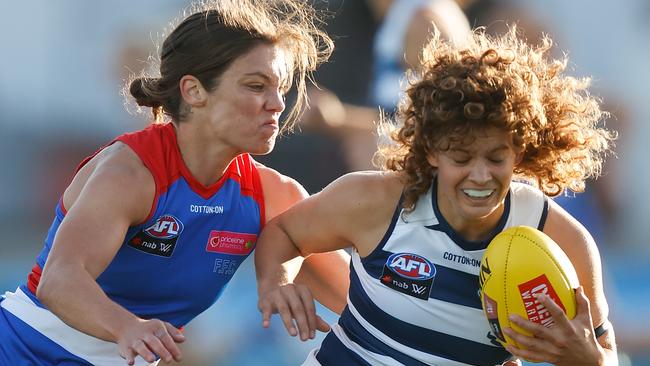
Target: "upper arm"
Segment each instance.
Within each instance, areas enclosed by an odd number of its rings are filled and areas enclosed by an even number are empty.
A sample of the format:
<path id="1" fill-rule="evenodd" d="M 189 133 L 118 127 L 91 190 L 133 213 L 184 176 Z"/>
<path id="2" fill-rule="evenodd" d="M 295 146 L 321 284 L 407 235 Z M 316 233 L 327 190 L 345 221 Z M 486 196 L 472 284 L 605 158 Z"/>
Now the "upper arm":
<path id="1" fill-rule="evenodd" d="M 377 172 L 350 173 L 336 180 L 320 192 L 298 203 L 274 221 L 291 239 L 303 256 L 313 253 L 325 252 L 353 246 L 362 256 L 369 254 L 376 246 L 388 227 L 401 191 L 401 184 L 393 177 Z"/>
<path id="2" fill-rule="evenodd" d="M 73 264 L 81 266 L 96 278 L 106 268 L 121 246 L 128 228 L 143 221 L 149 214 L 155 193 L 155 184 L 152 176 L 139 159 L 136 154 L 125 145 L 118 142 L 106 148 L 79 171 L 64 194 L 63 200 L 67 211 L 54 239 L 54 244 L 47 261 L 44 276 L 48 274 L 48 267 L 65 264 Z"/>
<path id="3" fill-rule="evenodd" d="M 560 246 L 570 259 L 576 271 L 580 283 L 590 301 L 591 316 L 595 327 L 607 320 L 609 310 L 603 289 L 602 268 L 599 251 L 591 234 L 575 219 L 571 216 L 554 201 L 549 200 L 549 212 L 543 231 L 548 235 Z"/>
<path id="4" fill-rule="evenodd" d="M 258 163 L 257 166 L 264 193 L 265 207 L 265 216 L 267 222 L 284 211 L 309 195 L 302 185 L 293 178 L 283 175 L 272 169 Z"/>

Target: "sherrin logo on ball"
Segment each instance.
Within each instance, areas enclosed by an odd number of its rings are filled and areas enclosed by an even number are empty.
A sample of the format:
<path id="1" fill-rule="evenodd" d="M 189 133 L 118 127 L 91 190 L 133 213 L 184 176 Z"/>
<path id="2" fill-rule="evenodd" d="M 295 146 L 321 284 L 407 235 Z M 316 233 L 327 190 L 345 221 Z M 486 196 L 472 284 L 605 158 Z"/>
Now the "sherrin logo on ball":
<path id="1" fill-rule="evenodd" d="M 508 314 L 517 314 L 525 319 L 549 327 L 554 325 L 554 320 L 548 310 L 535 299 L 535 294 L 544 294 L 550 298 L 563 310 L 569 319 L 575 318 L 576 304 L 574 289 L 579 287 L 577 275 L 571 262 L 564 252 L 552 239 L 542 232 L 534 228 L 526 226 L 516 226 L 501 232 L 489 244 L 482 258 L 479 280 L 483 309 L 493 333 L 503 345 L 510 344 L 520 348 L 524 348 L 502 332 L 503 327 L 509 327 L 523 334 L 532 335 L 508 320 Z"/>

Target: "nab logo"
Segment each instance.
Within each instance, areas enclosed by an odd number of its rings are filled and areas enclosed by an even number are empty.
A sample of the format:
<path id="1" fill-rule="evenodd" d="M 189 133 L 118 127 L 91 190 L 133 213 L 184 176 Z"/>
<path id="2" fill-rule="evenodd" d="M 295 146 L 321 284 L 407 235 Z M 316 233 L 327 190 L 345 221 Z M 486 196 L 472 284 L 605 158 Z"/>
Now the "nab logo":
<path id="1" fill-rule="evenodd" d="M 147 228 L 139 231 L 135 236 L 128 240 L 128 245 L 137 250 L 147 253 L 169 258 L 173 253 L 180 235 L 184 227 L 181 221 L 171 215 L 166 214 L 159 217 L 154 224 Z"/>
<path id="2" fill-rule="evenodd" d="M 156 222 L 151 226 L 144 230 L 146 234 L 154 238 L 161 239 L 167 239 L 176 237 L 182 232 L 183 228 L 182 222 L 173 216 L 168 214 L 166 214 L 158 218 Z"/>
<path id="3" fill-rule="evenodd" d="M 417 280 L 425 280 L 434 277 L 436 273 L 435 267 L 424 257 L 410 253 L 395 253 L 389 257 L 386 264 L 387 264 L 391 271 L 405 278 Z"/>

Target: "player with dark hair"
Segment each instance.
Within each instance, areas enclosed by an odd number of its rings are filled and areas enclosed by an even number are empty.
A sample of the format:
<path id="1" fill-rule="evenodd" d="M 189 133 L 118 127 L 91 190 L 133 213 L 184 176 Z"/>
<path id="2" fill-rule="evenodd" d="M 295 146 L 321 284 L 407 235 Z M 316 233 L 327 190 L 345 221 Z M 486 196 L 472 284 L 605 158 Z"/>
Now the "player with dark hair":
<path id="1" fill-rule="evenodd" d="M 284 128 L 290 128 L 304 101 L 306 76 L 331 54 L 332 40 L 316 26 L 317 13 L 302 1 L 222 0 L 195 6 L 195 10 L 175 27 L 160 47 L 160 75 L 134 78 L 127 89 L 139 105 L 152 108 L 155 122 L 141 131 L 121 135 L 82 162 L 56 207 L 56 216 L 26 284 L 0 298 L 0 365 L 83 365 L 150 364 L 160 358 L 166 362 L 182 359 L 177 343 L 185 339 L 180 329 L 216 301 L 239 266 L 254 249 L 258 234 L 268 220 L 308 195 L 298 182 L 254 161 L 250 155 L 270 153 L 280 128 L 279 119 L 285 108 L 285 94 L 295 80 L 298 100 Z M 339 313 L 345 305 L 348 259 L 339 251 L 307 260 L 301 272 L 306 280 L 313 279 L 321 302 Z M 322 320 L 300 335 L 304 339 L 314 336 L 315 329 L 329 329 Z M 330 268 L 341 268 L 333 274 Z"/>

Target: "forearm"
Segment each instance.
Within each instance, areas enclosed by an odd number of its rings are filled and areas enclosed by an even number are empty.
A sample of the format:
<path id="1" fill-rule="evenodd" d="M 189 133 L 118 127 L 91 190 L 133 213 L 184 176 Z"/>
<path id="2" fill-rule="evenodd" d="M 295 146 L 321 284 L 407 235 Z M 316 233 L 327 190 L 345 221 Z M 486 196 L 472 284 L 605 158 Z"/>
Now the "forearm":
<path id="1" fill-rule="evenodd" d="M 118 304 L 109 299 L 91 275 L 81 267 L 69 264 L 64 265 L 48 264 L 37 290 L 37 296 L 42 303 L 47 306 L 49 310 L 70 326 L 89 335 L 108 341 L 116 342 L 121 331 L 128 323 L 139 320 L 136 316 Z"/>
<path id="2" fill-rule="evenodd" d="M 315 254 L 308 257 L 304 262 L 295 280 L 295 282 L 304 284 L 309 287 L 317 300 L 322 304 L 339 315 L 343 310 L 347 303 L 347 296 L 349 285 L 349 255 L 343 250 L 337 251 Z"/>
<path id="3" fill-rule="evenodd" d="M 296 276 L 302 262 L 301 254 L 284 231 L 278 226 L 271 222 L 265 228 L 259 238 L 254 255 L 258 288 L 258 292 L 262 293 L 266 288 L 280 286 L 292 282 Z"/>

